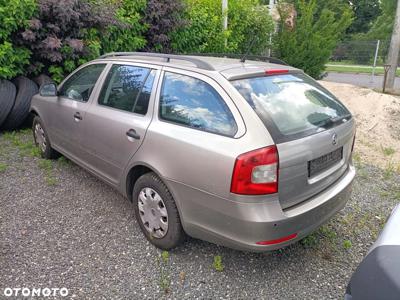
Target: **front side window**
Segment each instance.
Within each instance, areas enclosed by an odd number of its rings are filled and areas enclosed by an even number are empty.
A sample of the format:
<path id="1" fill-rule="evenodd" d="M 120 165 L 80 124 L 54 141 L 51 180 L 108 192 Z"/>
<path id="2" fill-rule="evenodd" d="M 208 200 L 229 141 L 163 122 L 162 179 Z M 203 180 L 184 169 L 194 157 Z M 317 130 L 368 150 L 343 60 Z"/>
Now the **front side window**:
<path id="1" fill-rule="evenodd" d="M 160 100 L 160 118 L 164 120 L 176 123 L 197 129 L 228 136 L 234 136 L 237 131 L 237 127 L 232 114 L 224 101 L 214 88 L 204 81 L 188 76 L 166 72 L 163 83 Z"/>
<path id="2" fill-rule="evenodd" d="M 145 114 L 147 111 L 149 97 L 154 78 L 154 72 L 147 68 L 125 65 L 113 65 L 104 84 L 98 101 L 99 104 L 126 111 L 130 112 L 134 111 L 138 113 Z M 136 110 L 138 102 L 140 107 Z"/>
<path id="3" fill-rule="evenodd" d="M 93 64 L 88 66 L 81 69 L 75 73 L 64 83 L 59 92 L 59 96 L 68 98 L 74 100 L 85 102 L 88 101 L 95 85 L 99 77 L 105 66 L 105 64 Z"/>

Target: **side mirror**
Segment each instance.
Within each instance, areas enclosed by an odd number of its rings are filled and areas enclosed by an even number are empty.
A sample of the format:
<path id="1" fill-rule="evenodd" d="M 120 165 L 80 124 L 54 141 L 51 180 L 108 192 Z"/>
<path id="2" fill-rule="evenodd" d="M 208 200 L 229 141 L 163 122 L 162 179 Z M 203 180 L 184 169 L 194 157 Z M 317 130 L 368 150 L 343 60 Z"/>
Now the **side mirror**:
<path id="1" fill-rule="evenodd" d="M 57 91 L 57 86 L 53 83 L 44 83 L 46 84 L 42 84 L 39 91 L 40 95 L 45 97 L 56 96 L 57 96 L 58 92 Z"/>

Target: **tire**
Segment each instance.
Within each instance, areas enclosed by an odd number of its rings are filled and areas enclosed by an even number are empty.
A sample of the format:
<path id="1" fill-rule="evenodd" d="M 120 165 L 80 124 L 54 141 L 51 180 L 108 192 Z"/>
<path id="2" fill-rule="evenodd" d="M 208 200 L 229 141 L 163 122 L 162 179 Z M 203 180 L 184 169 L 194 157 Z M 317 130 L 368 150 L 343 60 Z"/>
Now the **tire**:
<path id="1" fill-rule="evenodd" d="M 133 201 L 135 216 L 143 233 L 150 243 L 163 250 L 169 250 L 176 247 L 183 242 L 185 235 L 181 223 L 179 213 L 174 200 L 169 190 L 159 177 L 152 171 L 141 176 L 135 183 L 133 191 Z M 151 227 L 155 228 L 154 224 L 167 223 L 167 230 L 162 230 L 161 225 L 159 230 L 153 230 L 151 233 Z M 147 190 L 148 191 L 146 199 L 150 205 L 143 205 L 143 201 L 138 198 L 141 194 L 145 195 Z M 159 217 L 166 209 L 167 215 L 162 222 Z M 150 216 L 154 216 L 154 220 L 150 221 L 153 225 L 146 221 L 146 216 Z M 154 191 L 161 199 L 161 205 L 157 198 L 153 193 Z M 145 215 L 144 211 L 151 212 Z M 156 200 L 153 199 L 151 195 L 155 196 Z M 148 208 L 153 206 L 153 208 Z"/>
<path id="2" fill-rule="evenodd" d="M 42 74 L 38 76 L 33 79 L 33 81 L 37 84 L 40 89 L 41 85 L 49 83 L 54 83 L 54 81 L 48 76 L 44 74 Z"/>
<path id="3" fill-rule="evenodd" d="M 14 105 L 15 101 L 16 93 L 16 89 L 15 85 L 11 82 L 7 80 L 0 80 L 0 129 L 11 111 Z"/>
<path id="4" fill-rule="evenodd" d="M 52 148 L 51 145 L 50 141 L 42 122 L 39 116 L 35 116 L 33 120 L 32 129 L 33 133 L 34 141 L 37 147 L 39 147 L 40 153 L 41 153 L 41 157 L 47 159 L 54 159 L 59 157 L 60 155 L 57 151 Z"/>
<path id="5" fill-rule="evenodd" d="M 15 79 L 14 82 L 18 90 L 14 105 L 6 120 L 3 124 L 3 128 L 6 129 L 11 130 L 19 128 L 22 125 L 29 114 L 31 100 L 34 95 L 38 93 L 38 88 L 36 84 L 32 81 L 25 77 L 22 76 Z"/>

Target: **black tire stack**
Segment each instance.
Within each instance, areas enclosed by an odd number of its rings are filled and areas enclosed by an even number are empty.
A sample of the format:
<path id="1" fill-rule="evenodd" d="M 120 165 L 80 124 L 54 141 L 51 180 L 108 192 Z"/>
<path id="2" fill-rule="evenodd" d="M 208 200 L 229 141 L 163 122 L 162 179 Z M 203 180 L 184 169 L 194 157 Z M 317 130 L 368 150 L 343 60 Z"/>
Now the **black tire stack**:
<path id="1" fill-rule="evenodd" d="M 20 128 L 28 118 L 30 114 L 30 106 L 32 97 L 39 92 L 38 88 L 41 84 L 52 82 L 51 78 L 45 75 L 40 75 L 34 79 L 34 81 L 22 76 L 15 78 L 12 82 L 7 80 L 0 80 L 0 130 L 14 130 Z"/>
<path id="2" fill-rule="evenodd" d="M 16 93 L 16 89 L 15 85 L 11 82 L 7 80 L 0 80 L 0 128 L 13 108 L 15 101 Z"/>

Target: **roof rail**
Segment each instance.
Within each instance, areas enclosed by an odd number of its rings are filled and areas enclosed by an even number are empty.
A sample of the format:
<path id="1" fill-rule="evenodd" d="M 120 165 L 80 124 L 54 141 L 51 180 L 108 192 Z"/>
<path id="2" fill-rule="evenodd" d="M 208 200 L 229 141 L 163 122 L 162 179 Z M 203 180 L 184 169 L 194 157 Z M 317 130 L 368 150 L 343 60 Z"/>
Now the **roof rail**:
<path id="1" fill-rule="evenodd" d="M 267 62 L 271 63 L 285 65 L 289 65 L 285 62 L 277 58 L 266 56 L 250 55 L 246 55 L 244 59 L 253 60 Z M 242 54 L 237 54 L 217 53 L 199 53 L 193 54 L 195 53 L 189 55 L 204 56 L 218 57 L 235 58 L 240 59 L 242 62 L 243 56 Z"/>
<path id="2" fill-rule="evenodd" d="M 195 66 L 201 69 L 213 71 L 215 70 L 212 66 L 203 60 L 194 57 L 183 55 L 166 54 L 160 53 L 138 52 L 111 52 L 113 53 L 108 53 L 99 57 L 100 58 L 118 57 L 121 56 L 128 56 L 147 57 L 162 58 L 166 60 L 166 62 L 170 62 L 171 59 L 186 61 L 193 63 Z"/>

